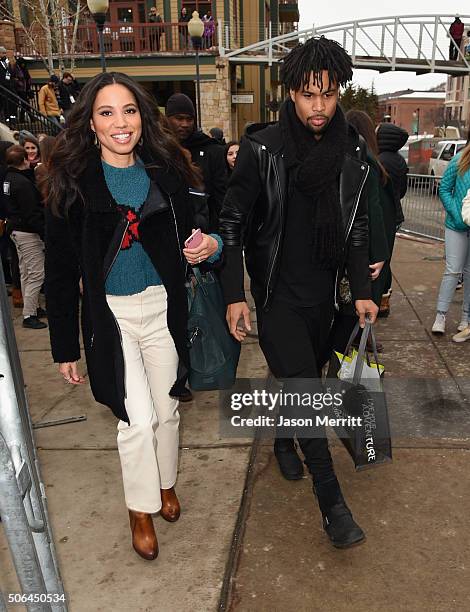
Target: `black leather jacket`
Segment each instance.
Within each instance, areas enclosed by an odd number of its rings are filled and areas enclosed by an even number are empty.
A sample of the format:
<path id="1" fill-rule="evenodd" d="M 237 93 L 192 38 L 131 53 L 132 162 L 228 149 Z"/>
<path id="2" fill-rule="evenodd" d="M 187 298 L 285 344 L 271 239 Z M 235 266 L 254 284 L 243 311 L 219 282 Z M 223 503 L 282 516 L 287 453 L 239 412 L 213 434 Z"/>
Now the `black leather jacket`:
<path id="1" fill-rule="evenodd" d="M 253 125 L 250 132 L 242 141 L 235 168 L 231 178 L 220 216 L 220 233 L 224 242 L 225 263 L 220 276 L 225 298 L 227 304 L 245 301 L 242 250 L 245 254 L 246 267 L 251 279 L 251 291 L 257 303 L 267 310 L 279 274 L 280 256 L 283 239 L 288 179 L 283 157 L 283 142 L 279 124 L 272 124 L 257 130 Z M 365 144 L 352 127 L 349 127 L 348 148 L 340 178 L 340 197 L 346 241 L 345 258 L 336 275 L 335 303 L 337 307 L 339 283 L 346 271 L 353 299 L 370 299 L 367 196 L 364 187 L 369 170 L 366 158 Z"/>

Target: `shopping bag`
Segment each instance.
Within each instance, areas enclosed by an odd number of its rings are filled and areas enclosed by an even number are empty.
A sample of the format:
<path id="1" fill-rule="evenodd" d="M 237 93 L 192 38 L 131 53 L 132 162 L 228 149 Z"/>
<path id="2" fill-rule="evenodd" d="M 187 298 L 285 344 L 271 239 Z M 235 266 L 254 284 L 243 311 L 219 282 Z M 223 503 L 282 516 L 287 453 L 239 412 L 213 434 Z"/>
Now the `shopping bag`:
<path id="1" fill-rule="evenodd" d="M 188 322 L 188 340 L 190 364 L 188 378 L 189 387 L 196 391 L 228 389 L 234 385 L 240 353 L 240 343 L 233 338 L 229 331 L 225 317 L 226 308 L 220 285 L 217 278 L 213 272 L 201 273 L 197 268 L 193 268 L 190 280 L 187 284 L 188 308 L 189 313 Z"/>
<path id="2" fill-rule="evenodd" d="M 371 324 L 367 322 L 361 336 L 358 350 L 348 357 L 352 343 L 360 328 L 358 323 L 350 337 L 344 356 L 337 353 L 341 365 L 337 375 L 342 398 L 342 405 L 332 408 L 332 426 L 353 460 L 357 470 L 385 463 L 392 460 L 392 452 L 389 419 L 383 384 L 384 367 L 379 364 L 374 333 Z M 375 362 L 371 361 L 366 349 L 367 341 L 370 336 Z"/>

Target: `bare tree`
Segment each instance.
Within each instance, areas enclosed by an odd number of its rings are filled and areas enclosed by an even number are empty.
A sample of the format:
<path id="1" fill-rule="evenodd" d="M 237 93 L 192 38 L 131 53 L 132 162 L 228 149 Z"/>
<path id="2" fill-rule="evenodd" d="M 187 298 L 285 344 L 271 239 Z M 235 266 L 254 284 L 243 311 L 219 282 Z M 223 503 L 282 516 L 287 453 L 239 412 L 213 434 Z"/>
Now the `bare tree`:
<path id="1" fill-rule="evenodd" d="M 76 0 L 76 6 L 71 7 L 66 0 L 21 0 L 23 6 L 31 17 L 29 25 L 22 24 L 20 30 L 20 36 L 26 48 L 31 50 L 31 54 L 35 55 L 42 60 L 49 73 L 54 73 L 54 62 L 56 62 L 61 73 L 66 69 L 73 70 L 75 63 L 78 41 L 78 27 L 80 18 L 84 11 L 84 6 L 82 0 Z M 17 16 L 7 2 L 0 2 L 0 18 L 17 22 Z"/>

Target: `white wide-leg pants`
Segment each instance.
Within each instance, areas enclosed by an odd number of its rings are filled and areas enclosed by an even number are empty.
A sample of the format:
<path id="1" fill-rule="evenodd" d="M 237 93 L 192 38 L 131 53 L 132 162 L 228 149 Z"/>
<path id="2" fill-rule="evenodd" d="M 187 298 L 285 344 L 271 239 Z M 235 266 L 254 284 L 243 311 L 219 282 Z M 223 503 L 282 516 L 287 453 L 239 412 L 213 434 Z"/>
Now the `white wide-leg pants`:
<path id="1" fill-rule="evenodd" d="M 119 325 L 121 332 L 125 365 L 126 407 L 131 425 L 119 420 L 117 442 L 121 464 L 126 505 L 131 510 L 149 513 L 159 512 L 161 506 L 160 489 L 168 489 L 175 485 L 177 473 L 179 434 L 178 400 L 170 397 L 169 392 L 176 379 L 178 363 L 178 358 L 174 343 L 167 326 L 167 294 L 163 285 L 149 287 L 143 292 L 129 296 L 117 296 L 107 295 L 107 301 Z"/>

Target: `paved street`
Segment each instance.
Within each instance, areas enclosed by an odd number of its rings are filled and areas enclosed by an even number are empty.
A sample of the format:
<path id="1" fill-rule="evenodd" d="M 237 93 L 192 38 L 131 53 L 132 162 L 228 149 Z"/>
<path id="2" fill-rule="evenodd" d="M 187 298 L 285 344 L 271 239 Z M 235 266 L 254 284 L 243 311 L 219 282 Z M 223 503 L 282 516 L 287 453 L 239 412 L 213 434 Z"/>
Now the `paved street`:
<path id="1" fill-rule="evenodd" d="M 199 393 L 193 403 L 181 407 L 182 419 L 180 466 L 177 488 L 184 512 L 176 525 L 155 519 L 161 552 L 156 562 L 145 562 L 132 552 L 115 439 L 115 420 L 107 409 L 94 403 L 88 387 L 72 388 L 62 383 L 50 358 L 47 332 L 22 330 L 18 310 L 13 312 L 33 422 L 84 414 L 86 422 L 36 430 L 36 440 L 62 574 L 72 612 L 209 612 L 226 609 L 238 612 L 364 612 L 456 612 L 468 609 L 470 597 L 470 533 L 467 526 L 470 491 L 469 372 L 470 342 L 455 346 L 450 339 L 460 318 L 462 292 L 457 292 L 449 318 L 448 333 L 441 339 L 430 335 L 436 296 L 443 268 L 443 244 L 398 239 L 394 263 L 394 287 L 391 316 L 377 324 L 377 336 L 384 345 L 383 361 L 388 377 L 390 414 L 394 432 L 394 463 L 357 474 L 343 447 L 333 438 L 333 452 L 345 496 L 368 537 L 365 545 L 346 551 L 332 549 L 324 535 L 309 478 L 287 483 L 279 474 L 267 440 L 253 445 L 250 440 L 224 439 L 220 437 L 215 393 Z M 263 377 L 267 369 L 255 338 L 249 338 L 242 353 L 239 377 Z M 5 542 L 0 532 L 0 587 L 4 594 L 18 591 Z"/>

